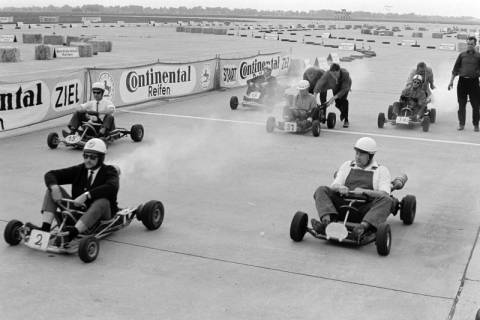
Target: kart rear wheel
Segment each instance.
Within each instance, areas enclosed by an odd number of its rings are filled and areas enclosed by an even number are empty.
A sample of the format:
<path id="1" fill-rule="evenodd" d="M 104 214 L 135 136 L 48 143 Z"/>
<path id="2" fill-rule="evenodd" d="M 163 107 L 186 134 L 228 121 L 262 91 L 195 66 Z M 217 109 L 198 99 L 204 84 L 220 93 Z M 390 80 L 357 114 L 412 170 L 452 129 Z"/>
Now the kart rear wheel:
<path id="1" fill-rule="evenodd" d="M 12 220 L 10 221 L 9 221 L 4 230 L 4 238 L 6 242 L 10 245 L 15 246 L 13 245 L 18 245 L 22 239 L 20 232 L 20 228 L 24 225 L 21 221 L 16 220 Z"/>
<path id="2" fill-rule="evenodd" d="M 47 139 L 47 145 L 48 145 L 50 149 L 55 149 L 58 147 L 59 143 L 59 137 L 57 133 L 53 132 L 52 132 L 48 134 Z"/>
<path id="3" fill-rule="evenodd" d="M 333 129 L 335 127 L 336 123 L 336 114 L 332 112 L 329 112 L 327 116 L 327 128 L 329 129 Z"/>
<path id="4" fill-rule="evenodd" d="M 269 134 L 270 133 L 274 131 L 275 125 L 276 122 L 274 117 L 270 117 L 267 119 L 266 126 L 266 130 Z"/>
<path id="5" fill-rule="evenodd" d="M 386 122 L 385 118 L 385 114 L 383 113 L 379 113 L 378 116 L 377 122 L 378 128 L 384 128 L 385 120 Z"/>
<path id="6" fill-rule="evenodd" d="M 393 105 L 389 105 L 387 113 L 387 118 L 388 120 L 392 120 L 394 117 Z"/>
<path id="7" fill-rule="evenodd" d="M 424 132 L 428 132 L 429 130 L 430 123 L 430 119 L 429 116 L 425 116 L 422 121 L 422 128 Z"/>
<path id="8" fill-rule="evenodd" d="M 376 234 L 376 238 L 375 242 L 377 249 L 377 253 L 382 256 L 386 256 L 390 253 L 391 243 L 391 230 L 389 224 L 383 223 L 382 222 L 377 229 Z"/>
<path id="9" fill-rule="evenodd" d="M 135 142 L 141 142 L 144 136 L 144 129 L 143 125 L 139 124 L 135 124 L 131 127 L 130 133 L 131 139 Z"/>
<path id="10" fill-rule="evenodd" d="M 436 121 L 436 110 L 435 108 L 431 108 L 429 113 L 430 123 L 435 123 Z"/>
<path id="11" fill-rule="evenodd" d="M 239 101 L 237 96 L 232 96 L 230 99 L 230 106 L 231 110 L 236 110 L 238 106 L 239 102 Z"/>
<path id="12" fill-rule="evenodd" d="M 302 241 L 305 234 L 307 230 L 308 219 L 308 215 L 306 213 L 299 211 L 297 211 L 294 216 L 291 223 L 290 230 L 290 237 L 293 241 L 298 242 Z"/>
<path id="13" fill-rule="evenodd" d="M 78 249 L 78 253 L 79 257 L 83 262 L 88 263 L 92 262 L 93 261 L 97 258 L 99 251 L 100 248 L 98 239 L 92 236 L 88 236 L 80 240 Z"/>
<path id="14" fill-rule="evenodd" d="M 416 213 L 416 197 L 412 195 L 407 195 L 401 200 L 400 209 L 400 218 L 406 226 L 407 225 L 411 225 L 414 221 Z"/>
<path id="15" fill-rule="evenodd" d="M 320 135 L 321 129 L 320 122 L 318 120 L 314 120 L 312 124 L 312 134 L 314 137 L 318 137 Z"/>
<path id="16" fill-rule="evenodd" d="M 158 229 L 161 225 L 163 221 L 164 217 L 164 207 L 161 201 L 151 200 L 144 204 L 141 210 L 140 218 L 145 227 L 150 230 L 154 230 Z"/>
<path id="17" fill-rule="evenodd" d="M 480 320 L 480 308 L 477 312 L 475 320 Z"/>

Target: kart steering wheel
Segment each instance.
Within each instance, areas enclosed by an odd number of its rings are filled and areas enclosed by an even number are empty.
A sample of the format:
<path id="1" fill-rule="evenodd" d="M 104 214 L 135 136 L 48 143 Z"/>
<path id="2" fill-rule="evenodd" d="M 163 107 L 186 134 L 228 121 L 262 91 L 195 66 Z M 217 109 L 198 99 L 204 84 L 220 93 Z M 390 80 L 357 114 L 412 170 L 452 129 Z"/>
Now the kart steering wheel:
<path id="1" fill-rule="evenodd" d="M 57 205 L 64 210 L 69 211 L 79 211 L 78 209 L 82 210 L 80 211 L 84 211 L 87 209 L 86 205 L 82 204 L 83 205 L 79 206 L 75 203 L 73 199 L 63 198 L 58 201 L 57 200 Z"/>

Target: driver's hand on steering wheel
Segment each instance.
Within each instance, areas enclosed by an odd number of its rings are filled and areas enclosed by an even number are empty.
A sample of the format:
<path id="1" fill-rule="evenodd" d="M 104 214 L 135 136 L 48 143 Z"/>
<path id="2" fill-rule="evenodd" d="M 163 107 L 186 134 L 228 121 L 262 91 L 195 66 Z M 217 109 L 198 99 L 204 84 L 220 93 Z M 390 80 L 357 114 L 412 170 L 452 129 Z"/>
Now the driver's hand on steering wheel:
<path id="1" fill-rule="evenodd" d="M 344 186 L 339 186 L 338 189 L 337 188 L 339 194 L 342 195 L 347 195 L 349 191 L 348 187 Z"/>
<path id="2" fill-rule="evenodd" d="M 59 185 L 52 185 L 50 186 L 51 196 L 54 201 L 55 202 L 59 202 L 63 197 L 61 189 Z"/>

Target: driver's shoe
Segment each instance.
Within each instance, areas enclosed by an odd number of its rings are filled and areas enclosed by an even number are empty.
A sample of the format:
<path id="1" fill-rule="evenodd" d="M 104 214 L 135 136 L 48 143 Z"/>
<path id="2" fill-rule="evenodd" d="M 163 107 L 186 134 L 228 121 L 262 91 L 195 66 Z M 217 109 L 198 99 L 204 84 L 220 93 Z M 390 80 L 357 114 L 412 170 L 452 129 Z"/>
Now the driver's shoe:
<path id="1" fill-rule="evenodd" d="M 353 230 L 353 235 L 355 240 L 359 241 L 363 235 L 364 235 L 366 231 L 366 227 L 362 224 L 358 224 L 360 225 L 355 226 Z"/>
<path id="2" fill-rule="evenodd" d="M 68 130 L 62 129 L 62 136 L 65 138 L 70 135 L 71 135 L 75 134 L 75 130 L 74 129 L 70 129 L 70 132 L 66 131 Z"/>
<path id="3" fill-rule="evenodd" d="M 318 233 L 318 234 L 325 235 L 325 233 L 326 225 L 329 223 L 323 223 L 313 218 L 311 220 L 312 229 L 313 227 L 314 231 Z"/>
<path id="4" fill-rule="evenodd" d="M 38 230 L 43 231 L 42 228 L 42 227 L 36 225 L 30 222 L 26 222 L 25 225 L 25 227 L 31 230 Z"/>

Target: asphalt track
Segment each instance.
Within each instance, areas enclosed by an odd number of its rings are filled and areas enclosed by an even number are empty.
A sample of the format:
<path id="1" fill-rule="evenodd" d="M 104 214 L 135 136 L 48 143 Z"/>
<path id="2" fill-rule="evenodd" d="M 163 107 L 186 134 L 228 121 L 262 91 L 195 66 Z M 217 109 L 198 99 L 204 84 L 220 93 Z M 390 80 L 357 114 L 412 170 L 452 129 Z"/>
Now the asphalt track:
<path id="1" fill-rule="evenodd" d="M 478 158 L 480 145 L 479 136 L 468 123 L 465 132 L 456 132 L 456 116 L 447 105 L 455 94 L 442 91 L 446 84 L 438 81 L 438 120 L 427 134 L 420 129 L 376 128 L 376 117 L 397 96 L 399 84 L 387 79 L 401 79 L 418 58 L 407 56 L 407 49 L 400 48 L 390 57 L 379 56 L 366 65 L 355 62 L 346 66 L 357 78 L 351 94 L 351 128 L 323 129 L 320 137 L 280 133 L 266 134 L 265 121 L 269 114 L 261 110 L 241 109 L 232 113 L 228 106 L 229 95 L 244 93 L 244 89 L 220 91 L 167 102 L 154 102 L 121 110 L 116 117 L 119 126 L 143 123 L 146 131 L 145 141 L 137 144 L 127 139 L 118 141 L 109 148 L 108 161 L 120 165 L 122 172 L 119 199 L 121 206 L 134 206 L 152 199 L 162 200 L 166 209 L 164 224 L 158 231 L 148 232 L 139 221 L 101 242 L 99 258 L 88 266 L 74 256 L 50 255 L 23 247 L 0 246 L 0 318 L 13 319 L 149 319 L 472 319 L 480 305 L 480 252 L 478 248 L 480 217 Z M 303 242 L 295 243 L 289 239 L 289 225 L 295 211 L 302 210 L 314 216 L 315 209 L 312 195 L 317 186 L 330 183 L 333 173 L 342 162 L 353 157 L 352 144 L 364 134 L 375 137 L 380 147 L 376 160 L 388 166 L 393 176 L 405 172 L 410 177 L 406 187 L 395 195 L 400 198 L 407 194 L 415 194 L 418 202 L 415 224 L 405 227 L 397 217 L 389 217 L 393 238 L 392 250 L 388 257 L 378 256 L 374 245 L 358 248 L 339 246 L 306 236 Z M 44 191 L 43 174 L 49 169 L 67 166 L 81 161 L 80 152 L 63 148 L 49 150 L 45 142 L 48 131 L 59 131 L 65 118 L 48 124 L 1 137 L 0 228 L 11 219 L 40 222 L 39 209 Z M 404 66 L 389 73 L 374 71 L 402 57 Z M 444 53 L 432 54 L 439 68 L 441 59 L 451 66 Z"/>

